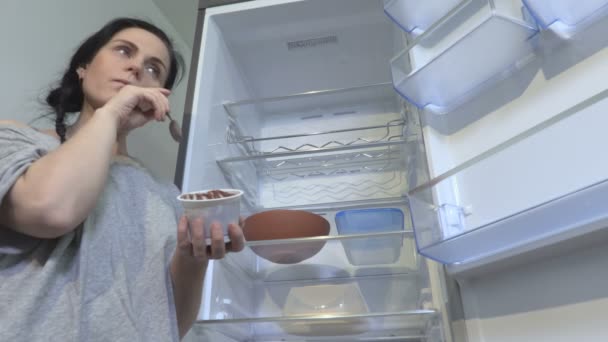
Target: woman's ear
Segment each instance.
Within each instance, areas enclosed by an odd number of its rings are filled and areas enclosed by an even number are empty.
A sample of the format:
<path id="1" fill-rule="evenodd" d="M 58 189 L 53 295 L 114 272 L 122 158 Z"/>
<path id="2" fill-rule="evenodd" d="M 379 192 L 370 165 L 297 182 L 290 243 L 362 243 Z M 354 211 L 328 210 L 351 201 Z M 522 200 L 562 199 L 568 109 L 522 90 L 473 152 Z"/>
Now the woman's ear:
<path id="1" fill-rule="evenodd" d="M 80 66 L 82 67 L 78 67 L 76 71 L 79 79 L 82 80 L 84 77 L 86 70 L 84 66 Z"/>

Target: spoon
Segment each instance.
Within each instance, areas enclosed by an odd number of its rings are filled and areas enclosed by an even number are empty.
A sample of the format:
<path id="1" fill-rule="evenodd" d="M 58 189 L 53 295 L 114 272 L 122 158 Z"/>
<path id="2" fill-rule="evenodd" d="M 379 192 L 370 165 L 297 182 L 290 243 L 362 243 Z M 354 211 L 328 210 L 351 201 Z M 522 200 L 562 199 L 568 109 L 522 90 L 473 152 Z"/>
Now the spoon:
<path id="1" fill-rule="evenodd" d="M 182 139 L 182 130 L 180 126 L 177 121 L 174 120 L 169 113 L 168 111 L 166 115 L 170 120 L 169 130 L 172 137 L 176 142 L 180 143 Z"/>

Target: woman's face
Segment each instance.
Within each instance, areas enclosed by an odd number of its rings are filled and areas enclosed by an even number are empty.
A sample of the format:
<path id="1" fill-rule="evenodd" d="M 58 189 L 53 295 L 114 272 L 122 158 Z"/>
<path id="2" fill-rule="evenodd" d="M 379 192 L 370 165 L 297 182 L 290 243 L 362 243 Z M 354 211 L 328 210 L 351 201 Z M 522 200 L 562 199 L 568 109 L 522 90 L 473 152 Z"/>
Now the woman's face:
<path id="1" fill-rule="evenodd" d="M 85 103 L 96 109 L 102 106 L 124 86 L 128 84 L 143 87 L 163 87 L 168 76 L 170 64 L 169 54 L 164 42 L 155 35 L 145 30 L 137 28 L 128 28 L 115 34 L 110 41 L 101 48 L 90 63 L 77 70 L 82 82 Z"/>

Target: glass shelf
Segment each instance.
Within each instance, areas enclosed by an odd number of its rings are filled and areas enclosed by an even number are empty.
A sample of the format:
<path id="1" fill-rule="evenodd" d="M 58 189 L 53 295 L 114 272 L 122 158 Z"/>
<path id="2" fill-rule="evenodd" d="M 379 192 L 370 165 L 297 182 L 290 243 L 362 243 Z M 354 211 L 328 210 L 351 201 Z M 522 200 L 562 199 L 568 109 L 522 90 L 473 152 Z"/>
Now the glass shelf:
<path id="1" fill-rule="evenodd" d="M 472 100 L 478 94 L 510 76 L 535 59 L 533 38 L 537 32 L 536 25 L 528 23 L 521 9 L 521 2 L 518 7 L 516 2 L 509 0 L 500 1 L 484 0 L 476 13 L 431 47 L 425 47 L 425 42 L 432 32 L 427 32 L 414 39 L 408 47 L 391 60 L 391 67 L 394 86 L 399 94 L 417 107 L 434 114 L 447 114 L 468 101 Z M 438 29 L 452 22 L 454 16 L 458 16 L 461 9 L 457 8 L 441 19 L 433 28 Z"/>
<path id="2" fill-rule="evenodd" d="M 349 206 L 344 204 L 334 207 L 326 207 L 308 210 L 321 216 L 329 222 L 330 228 L 327 236 L 258 241 L 246 241 L 246 247 L 242 252 L 228 255 L 222 260 L 217 262 L 220 266 L 240 275 L 247 282 L 261 281 L 265 282 L 306 281 L 341 279 L 373 275 L 384 276 L 415 273 L 419 272 L 420 260 L 416 252 L 411 219 L 407 202 L 402 198 L 395 201 L 370 201 L 362 204 Z M 374 227 L 375 231 L 356 234 L 340 234 L 337 224 L 336 215 L 344 212 L 363 208 L 384 210 L 388 208 L 400 211 L 403 215 L 402 230 L 390 231 L 394 226 Z"/>
<path id="3" fill-rule="evenodd" d="M 301 151 L 332 150 L 336 148 L 385 142 L 405 140 L 404 133 L 406 123 L 402 111 L 401 102 L 394 92 L 391 83 L 385 83 L 342 89 L 316 91 L 279 97 L 256 99 L 225 103 L 224 107 L 229 119 L 227 141 L 239 148 L 241 153 L 249 156 Z"/>
<path id="4" fill-rule="evenodd" d="M 197 336 L 212 336 L 213 332 L 218 332 L 237 341 L 317 341 L 366 341 L 437 342 L 441 340 L 431 338 L 438 328 L 439 316 L 434 310 L 413 310 L 392 313 L 334 316 L 329 315 L 325 316 L 278 317 L 235 320 L 211 320 L 197 321 L 193 328 Z"/>
<path id="5" fill-rule="evenodd" d="M 367 234 L 335 235 L 307 238 L 258 241 L 247 241 L 245 250 L 239 253 L 229 255 L 219 263 L 224 267 L 231 268 L 250 281 L 296 281 L 325 280 L 337 278 L 348 278 L 366 276 L 378 276 L 414 273 L 419 271 L 419 261 L 415 247 L 413 231 L 396 231 Z M 369 264 L 364 262 L 372 253 L 375 263 Z M 302 260 L 301 262 L 285 263 L 291 260 Z"/>
<path id="6" fill-rule="evenodd" d="M 408 188 L 405 176 L 407 172 L 406 158 L 416 141 L 407 144 L 400 142 L 390 142 L 371 144 L 364 147 L 358 146 L 343 147 L 330 153 L 323 151 L 313 151 L 286 153 L 269 156 L 261 156 L 239 157 L 224 159 L 217 162 L 227 179 L 233 187 L 244 190 L 246 205 L 254 210 L 269 208 L 303 207 L 335 203 L 401 198 Z"/>
<path id="7" fill-rule="evenodd" d="M 551 30 L 564 39 L 569 39 L 595 22 L 604 18 L 608 15 L 608 1 L 604 0 L 580 0 L 576 1 L 568 0 L 554 0 L 550 1 L 542 0 L 523 0 L 523 2 L 539 25 L 544 29 Z"/>

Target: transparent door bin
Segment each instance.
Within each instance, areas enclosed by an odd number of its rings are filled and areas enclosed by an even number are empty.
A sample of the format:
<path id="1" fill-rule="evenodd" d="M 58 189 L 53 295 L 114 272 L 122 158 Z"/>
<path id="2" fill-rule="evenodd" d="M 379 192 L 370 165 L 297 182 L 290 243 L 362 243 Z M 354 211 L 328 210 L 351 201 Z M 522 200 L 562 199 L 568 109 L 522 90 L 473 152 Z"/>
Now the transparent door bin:
<path id="1" fill-rule="evenodd" d="M 572 239 L 605 227 L 608 214 L 605 204 L 608 200 L 608 163 L 597 156 L 602 154 L 602 148 L 608 140 L 605 135 L 607 101 L 608 91 L 603 91 L 565 110 L 472 159 L 465 162 L 408 191 L 408 202 L 419 253 L 429 258 L 461 269 L 533 250 L 547 247 L 567 239 Z M 568 162 L 564 164 L 564 156 L 568 156 Z M 579 132 L 573 138 L 571 132 Z M 585 169 L 582 165 L 594 165 Z M 570 135 L 573 139 L 563 139 Z"/>
<path id="2" fill-rule="evenodd" d="M 425 39 L 419 42 L 424 46 L 431 46 L 435 44 L 451 31 L 456 26 L 465 20 L 483 5 L 483 0 L 427 0 L 423 1 L 413 0 L 384 0 L 384 12 L 392 21 L 404 31 L 414 38 L 426 33 Z M 444 16 L 448 15 L 452 11 L 458 11 L 449 16 L 449 20 L 438 27 L 434 27 Z"/>
<path id="3" fill-rule="evenodd" d="M 427 38 L 425 33 L 416 39 L 405 49 L 390 61 L 394 86 L 399 94 L 417 107 L 435 114 L 447 114 L 462 104 L 474 98 L 483 90 L 492 87 L 526 65 L 535 58 L 533 39 L 538 31 L 536 25 L 526 22 L 520 2 L 509 0 L 502 1 L 486 0 L 476 13 L 459 26 L 432 48 L 426 48 L 420 43 Z M 456 15 L 458 10 L 442 18 L 437 27 L 448 23 L 452 15 Z"/>
<path id="4" fill-rule="evenodd" d="M 608 182 L 603 182 L 592 187 L 571 193 L 566 196 L 547 202 L 523 212 L 477 227 L 457 226 L 458 230 L 444 227 L 438 213 L 431 204 L 410 197 L 412 214 L 415 224 L 416 242 L 419 253 L 429 258 L 444 264 L 458 266 L 509 253 L 513 249 L 530 249 L 543 247 L 584 234 L 604 226 L 608 216 L 604 203 L 608 200 Z M 451 233 L 445 234 L 449 229 L 453 229 Z"/>
<path id="5" fill-rule="evenodd" d="M 569 39 L 599 20 L 605 18 L 608 13 L 608 0 L 553 0 L 549 1 L 543 0 L 523 0 L 523 2 L 530 12 L 541 28 L 551 30 L 563 39 Z"/>
<path id="6" fill-rule="evenodd" d="M 316 91 L 279 97 L 248 100 L 225 103 L 224 107 L 229 118 L 229 125 L 227 133 L 227 141 L 240 147 L 241 153 L 249 156 L 270 154 L 322 150 L 330 150 L 343 147 L 404 140 L 405 121 L 399 98 L 395 93 L 390 83 L 384 83 L 343 89 Z"/>
<path id="7" fill-rule="evenodd" d="M 400 142 L 387 142 L 372 146 L 358 146 L 350 147 L 337 153 L 329 153 L 322 151 L 310 151 L 293 155 L 289 154 L 231 158 L 217 161 L 229 182 L 235 187 L 244 190 L 246 203 L 253 211 L 272 208 L 302 208 L 323 206 L 333 203 L 346 204 L 350 202 L 370 202 L 388 199 L 401 199 L 408 187 L 405 178 L 407 145 Z"/>
<path id="8" fill-rule="evenodd" d="M 358 234 L 373 233 L 391 231 L 403 231 L 405 219 L 402 211 L 397 208 L 375 208 L 371 209 L 357 209 L 338 212 L 335 219 L 338 232 L 345 235 L 350 234 Z M 402 240 L 398 240 L 388 237 L 371 237 L 367 239 L 345 240 L 342 243 L 349 261 L 352 265 L 368 265 L 393 263 L 398 259 L 402 244 Z"/>
<path id="9" fill-rule="evenodd" d="M 403 30 L 415 36 L 420 35 L 432 26 L 437 21 L 460 3 L 469 1 L 467 0 L 430 0 L 426 1 L 408 0 L 384 0 L 384 10 L 387 16 L 392 20 Z"/>
<path id="10" fill-rule="evenodd" d="M 446 135 L 451 135 L 479 120 L 488 114 L 493 112 L 521 96 L 528 88 L 541 67 L 541 58 L 534 58 L 534 59 L 499 82 L 495 86 L 479 90 L 476 96 L 461 104 L 447 115 L 437 115 L 434 113 L 426 111 L 421 112 L 422 120 L 424 124 L 429 126 L 441 134 Z M 556 54 L 552 54 L 550 58 L 554 58 Z"/>

